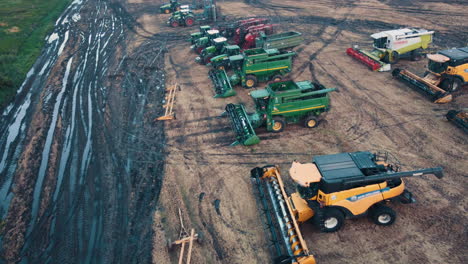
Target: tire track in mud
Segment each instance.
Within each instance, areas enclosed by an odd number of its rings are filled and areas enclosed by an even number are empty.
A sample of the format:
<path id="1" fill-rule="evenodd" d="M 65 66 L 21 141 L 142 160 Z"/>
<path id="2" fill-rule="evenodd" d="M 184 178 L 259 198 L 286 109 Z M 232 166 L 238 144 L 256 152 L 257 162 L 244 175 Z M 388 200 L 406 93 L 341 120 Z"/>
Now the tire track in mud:
<path id="1" fill-rule="evenodd" d="M 9 181 L 2 182 L 2 190 L 7 190 L 5 197 L 14 201 L 12 206 L 2 201 L 2 210 L 9 209 L 3 241 L 3 257 L 10 261 L 28 261 L 36 263 L 43 263 L 54 260 L 61 263 L 122 262 L 148 262 L 151 258 L 152 211 L 158 196 L 160 185 L 153 183 L 162 180 L 161 171 L 163 159 L 144 166 L 134 165 L 128 157 L 137 159 L 141 156 L 149 160 L 153 157 L 125 152 L 125 145 L 140 146 L 126 132 L 136 135 L 144 134 L 163 141 L 162 125 L 152 126 L 143 110 L 154 101 L 160 109 L 159 101 L 164 90 L 155 91 L 157 86 L 162 87 L 161 70 L 155 70 L 147 61 L 140 65 L 138 59 L 133 65 L 130 60 L 115 61 L 114 55 L 127 49 L 122 42 L 125 38 L 123 17 L 115 14 L 114 10 L 125 11 L 118 2 L 110 0 L 75 0 L 57 21 L 55 30 L 48 38 L 48 43 L 41 56 L 29 73 L 13 104 L 4 111 L 5 121 L 0 128 L 1 135 L 0 148 L 3 154 L 0 173 L 8 173 L 14 183 L 21 176 L 15 162 L 27 151 L 43 151 L 41 168 L 31 163 L 28 168 L 32 174 L 35 168 L 44 179 L 36 182 L 34 196 L 20 191 L 23 185 L 35 186 L 33 182 L 19 182 L 12 191 Z M 53 139 L 47 141 L 44 150 L 41 141 L 32 144 L 32 150 L 22 149 L 27 131 L 37 129 L 32 121 L 36 112 L 42 112 L 45 116 L 44 121 L 51 120 L 48 135 Z M 152 64 L 163 53 L 144 47 L 136 51 L 144 58 L 151 58 Z M 121 88 L 126 91 L 115 91 L 119 80 L 110 87 L 108 77 L 117 79 L 124 78 Z M 59 150 L 58 162 L 54 162 L 48 146 Z M 117 129 L 109 119 L 118 119 L 120 124 Z M 30 224 L 24 224 L 16 219 L 28 220 L 30 214 Z M 15 217 L 16 211 L 25 214 L 23 218 Z M 135 122 L 144 123 L 146 126 L 134 126 Z M 112 63 L 118 67 L 111 72 Z M 60 84 L 62 92 L 54 86 Z M 111 9 L 112 4 L 116 4 L 117 9 Z M 16 243 L 7 243 L 14 238 Z M 19 198 L 25 200 L 20 205 Z M 73 51 L 73 45 L 79 47 Z M 163 149 L 159 145 L 154 149 Z M 20 228 L 13 228 L 21 224 Z"/>

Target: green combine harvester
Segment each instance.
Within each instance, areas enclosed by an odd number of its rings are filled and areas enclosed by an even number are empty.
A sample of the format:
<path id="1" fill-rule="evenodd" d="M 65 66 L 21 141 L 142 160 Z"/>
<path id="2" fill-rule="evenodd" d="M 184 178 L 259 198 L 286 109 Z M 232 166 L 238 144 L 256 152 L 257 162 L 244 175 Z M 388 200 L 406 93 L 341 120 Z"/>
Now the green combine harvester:
<path id="1" fill-rule="evenodd" d="M 276 82 L 282 80 L 284 76 L 291 71 L 292 65 L 292 57 L 297 53 L 291 52 L 281 53 L 276 49 L 266 49 L 258 48 L 258 49 L 245 50 L 243 54 L 231 56 L 229 58 L 229 63 L 234 71 L 233 75 L 229 77 L 224 69 L 216 69 L 210 70 L 209 75 L 213 83 L 215 92 L 215 98 L 232 96 L 236 94 L 232 87 L 238 84 L 246 88 L 251 88 L 256 87 L 259 82 L 274 81 Z"/>
<path id="2" fill-rule="evenodd" d="M 232 128 L 236 135 L 236 141 L 230 145 L 236 145 L 241 144 L 247 146 L 256 144 L 260 142 L 260 138 L 255 134 L 255 129 L 265 125 L 267 130 L 275 133 L 282 132 L 287 123 L 297 123 L 302 122 L 306 128 L 311 128 L 316 127 L 319 122 L 319 116 L 324 112 L 328 112 L 330 105 L 330 101 L 328 93 L 337 89 L 333 88 L 325 88 L 323 85 L 309 81 L 294 82 L 292 81 L 270 83 L 266 88 L 253 91 L 250 94 L 255 104 L 256 112 L 248 115 L 243 104 L 228 104 L 225 109 L 230 119 Z"/>

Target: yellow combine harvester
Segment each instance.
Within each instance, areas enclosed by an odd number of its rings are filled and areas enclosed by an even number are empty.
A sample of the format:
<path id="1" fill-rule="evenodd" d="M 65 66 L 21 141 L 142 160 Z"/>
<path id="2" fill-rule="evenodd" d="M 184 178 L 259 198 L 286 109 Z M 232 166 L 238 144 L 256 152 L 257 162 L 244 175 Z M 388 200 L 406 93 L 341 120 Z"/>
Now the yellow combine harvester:
<path id="1" fill-rule="evenodd" d="M 428 69 L 423 78 L 407 70 L 398 68 L 393 71 L 392 75 L 429 95 L 435 103 L 447 103 L 453 100 L 451 93 L 459 89 L 464 85 L 468 84 L 468 47 L 458 48 L 440 51 L 436 54 L 428 54 L 427 57 L 429 61 L 428 65 Z"/>
<path id="2" fill-rule="evenodd" d="M 368 152 L 353 152 L 319 156 L 314 157 L 313 162 L 304 164 L 293 162 L 290 172 L 290 176 L 297 184 L 297 191 L 288 197 L 278 167 L 274 166 L 256 167 L 251 172 L 251 176 L 257 188 L 259 199 L 265 212 L 267 225 L 271 232 L 275 255 L 275 263 L 315 263 L 315 259 L 308 249 L 297 224 L 313 219 L 315 224 L 324 232 L 333 232 L 339 230 L 344 223 L 345 218 L 351 218 L 368 215 L 376 224 L 386 226 L 392 224 L 396 218 L 396 213 L 389 207 L 383 204 L 390 201 L 398 201 L 404 203 L 411 203 L 415 201 L 410 192 L 406 190 L 404 182 L 401 178 L 429 174 L 433 174 L 438 178 L 443 178 L 443 169 L 439 167 L 412 171 L 400 171 L 400 163 L 392 156 L 385 152 L 374 153 Z"/>

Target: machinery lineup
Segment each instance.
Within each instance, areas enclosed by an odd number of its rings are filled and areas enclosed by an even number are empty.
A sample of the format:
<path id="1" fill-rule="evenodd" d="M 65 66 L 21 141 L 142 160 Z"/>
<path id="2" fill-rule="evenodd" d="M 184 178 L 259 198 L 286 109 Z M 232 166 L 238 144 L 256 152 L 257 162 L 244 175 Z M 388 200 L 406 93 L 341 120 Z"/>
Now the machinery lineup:
<path id="1" fill-rule="evenodd" d="M 330 101 L 336 88 L 328 87 L 314 80 L 291 80 L 288 76 L 293 69 L 293 59 L 300 55 L 294 48 L 304 43 L 302 33 L 294 31 L 280 32 L 279 25 L 271 23 L 268 18 L 250 18 L 233 21 L 225 21 L 214 1 L 203 1 L 201 13 L 195 13 L 191 5 L 181 5 L 177 0 L 161 6 L 161 13 L 171 14 L 167 22 L 169 26 L 191 26 L 205 22 L 217 22 L 212 25 L 200 25 L 197 31 L 189 35 L 190 49 L 197 55 L 195 61 L 210 68 L 207 78 L 211 80 L 214 99 L 236 96 L 240 88 L 251 89 L 249 95 L 255 108 L 250 109 L 242 103 L 226 105 L 222 115 L 228 119 L 234 133 L 234 145 L 252 146 L 261 142 L 256 130 L 263 126 L 267 132 L 280 133 L 290 124 L 299 124 L 306 128 L 317 128 L 327 111 L 332 111 Z M 296 192 L 288 194 L 278 166 L 270 165 L 251 169 L 251 177 L 259 204 L 263 208 L 265 224 L 270 233 L 275 263 L 315 263 L 315 259 L 302 236 L 299 225 L 310 220 L 322 232 L 336 232 L 344 225 L 345 219 L 367 216 L 377 225 L 389 226 L 396 220 L 396 212 L 387 205 L 393 202 L 407 204 L 416 202 L 412 193 L 406 189 L 404 178 L 431 174 L 440 179 L 443 175 L 443 169 L 438 167 L 409 171 L 404 170 L 398 160 L 390 153 L 380 151 L 360 151 L 316 156 L 308 163 L 293 162 L 288 174 L 296 184 Z M 396 68 L 391 72 L 392 76 L 427 96 L 435 103 L 450 103 L 453 99 L 453 93 L 468 83 L 468 47 L 453 48 L 432 53 L 426 53 L 433 40 L 434 31 L 417 28 L 402 28 L 375 33 L 370 36 L 373 42 L 372 48 L 366 50 L 356 46 L 347 49 L 346 54 L 361 62 L 373 71 L 391 71 L 391 66 L 403 59 L 419 60 L 426 56 L 428 61 L 426 72 L 421 76 L 403 68 Z M 447 119 L 468 133 L 468 113 L 466 109 L 459 110 L 453 109 L 446 114 Z"/>

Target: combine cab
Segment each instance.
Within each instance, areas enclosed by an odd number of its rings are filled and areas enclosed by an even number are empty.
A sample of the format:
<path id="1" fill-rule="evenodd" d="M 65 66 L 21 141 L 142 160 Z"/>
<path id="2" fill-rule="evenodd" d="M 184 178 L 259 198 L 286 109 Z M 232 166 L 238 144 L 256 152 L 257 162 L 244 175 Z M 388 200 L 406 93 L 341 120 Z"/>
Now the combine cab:
<path id="1" fill-rule="evenodd" d="M 445 50 L 441 51 L 437 54 L 428 54 L 427 56 L 429 60 L 428 69 L 424 77 L 420 77 L 410 71 L 396 68 L 392 73 L 393 76 L 409 84 L 430 96 L 435 103 L 447 103 L 452 101 L 452 96 L 450 93 L 455 91 L 462 87 L 464 84 L 468 84 L 468 47 L 455 49 Z"/>
<path id="2" fill-rule="evenodd" d="M 431 42 L 432 44 L 432 36 L 435 32 L 423 29 L 407 28 L 402 29 L 386 31 L 370 35 L 374 42 L 373 47 L 375 48 L 371 51 L 367 51 L 356 48 L 348 48 L 346 51 L 347 54 L 360 61 L 374 71 L 390 71 L 392 67 L 388 64 L 394 64 L 404 55 L 410 54 L 411 59 L 419 58 L 419 49 L 426 49 Z"/>
<path id="3" fill-rule="evenodd" d="M 468 112 L 463 110 L 459 111 L 454 110 L 450 110 L 446 115 L 447 120 L 451 121 L 453 123 L 459 127 L 466 133 L 468 133 Z"/>
<path id="4" fill-rule="evenodd" d="M 389 153 L 374 153 L 366 152 L 341 153 L 329 155 L 315 156 L 312 163 L 302 164 L 294 161 L 289 172 L 290 176 L 297 185 L 297 191 L 291 195 L 287 195 L 281 175 L 277 166 L 258 167 L 251 170 L 251 177 L 258 195 L 259 201 L 265 213 L 266 223 L 271 235 L 276 263 L 315 263 L 314 258 L 308 250 L 298 225 L 312 219 L 316 226 L 323 232 L 336 232 L 343 226 L 345 218 L 352 218 L 367 215 L 378 225 L 385 226 L 393 224 L 396 219 L 396 212 L 385 204 L 391 201 L 398 201 L 402 203 L 411 203 L 415 201 L 410 192 L 405 189 L 405 184 L 402 178 L 432 174 L 439 178 L 443 178 L 443 170 L 439 167 L 412 171 L 400 171 L 399 161 L 392 162 Z"/>
<path id="5" fill-rule="evenodd" d="M 256 87 L 259 82 L 274 81 L 280 81 L 283 77 L 285 75 L 291 71 L 292 65 L 292 57 L 296 54 L 293 52 L 281 53 L 276 49 L 270 49 L 266 50 L 262 49 L 253 49 L 249 50 L 245 50 L 243 54 L 231 56 L 227 60 L 222 63 L 231 67 L 234 72 L 234 74 L 228 78 L 226 74 L 226 79 L 213 81 L 214 87 L 217 97 L 226 97 L 225 94 L 232 94 L 226 88 L 232 89 L 235 85 L 239 84 L 246 88 Z M 229 82 L 230 86 L 222 87 L 216 86 L 217 83 L 224 83 Z M 225 75 L 216 73 L 212 76 L 223 76 Z M 223 71 L 224 69 L 211 70 L 214 71 Z M 220 58 L 216 58 L 217 61 Z"/>
<path id="6" fill-rule="evenodd" d="M 256 112 L 248 115 L 243 104 L 236 105 L 232 104 L 228 104 L 225 109 L 230 119 L 232 127 L 236 135 L 236 141 L 231 145 L 236 145 L 241 144 L 247 146 L 256 144 L 260 142 L 259 138 L 256 134 L 254 129 L 265 125 L 268 131 L 277 133 L 283 131 L 287 123 L 297 123 L 302 122 L 306 128 L 311 128 L 316 127 L 319 122 L 319 116 L 324 112 L 328 111 L 330 101 L 328 93 L 335 90 L 334 88 L 326 89 L 323 85 L 306 81 L 299 82 L 287 81 L 271 83 L 264 89 L 256 90 L 251 92 L 250 95 L 255 102 Z"/>

